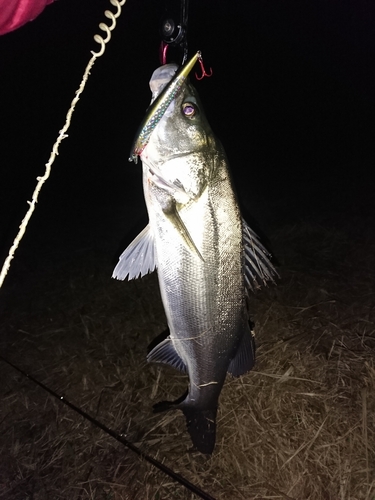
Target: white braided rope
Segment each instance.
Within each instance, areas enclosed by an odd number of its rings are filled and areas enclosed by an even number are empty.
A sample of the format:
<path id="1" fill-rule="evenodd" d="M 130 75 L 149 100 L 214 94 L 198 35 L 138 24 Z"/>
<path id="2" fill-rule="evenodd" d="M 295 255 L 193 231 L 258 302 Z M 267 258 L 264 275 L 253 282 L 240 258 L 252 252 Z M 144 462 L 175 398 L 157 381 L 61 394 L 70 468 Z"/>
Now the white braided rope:
<path id="1" fill-rule="evenodd" d="M 35 209 L 36 204 L 38 200 L 38 196 L 43 185 L 49 177 L 52 165 L 58 152 L 59 146 L 63 139 L 68 137 L 66 133 L 69 128 L 71 122 L 71 118 L 77 103 L 84 89 L 92 67 L 98 57 L 102 56 L 105 50 L 105 46 L 109 41 L 111 37 L 111 32 L 116 26 L 116 19 L 121 15 L 121 7 L 125 4 L 126 0 L 110 0 L 110 3 L 117 8 L 117 12 L 114 14 L 107 9 L 103 14 L 112 21 L 111 27 L 101 22 L 98 27 L 107 34 L 104 40 L 99 34 L 95 34 L 94 39 L 101 46 L 99 52 L 95 52 L 91 51 L 92 56 L 87 65 L 85 70 L 79 87 L 67 113 L 64 127 L 59 132 L 59 134 L 52 148 L 49 160 L 45 165 L 45 172 L 43 176 L 37 176 L 37 184 L 34 190 L 31 201 L 27 201 L 29 207 L 19 227 L 19 231 L 14 240 L 0 273 L 0 288 L 1 288 L 10 267 L 11 262 L 22 238 L 25 234 L 28 223 Z"/>

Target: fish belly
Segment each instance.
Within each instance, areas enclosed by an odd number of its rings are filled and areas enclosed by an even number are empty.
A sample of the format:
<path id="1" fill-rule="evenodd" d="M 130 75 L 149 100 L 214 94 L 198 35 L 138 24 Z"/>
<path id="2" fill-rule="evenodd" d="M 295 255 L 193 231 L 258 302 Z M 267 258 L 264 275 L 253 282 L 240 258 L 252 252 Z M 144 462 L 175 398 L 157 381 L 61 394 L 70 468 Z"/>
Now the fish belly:
<path id="1" fill-rule="evenodd" d="M 149 182 L 145 182 L 145 195 L 151 226 L 154 234 L 159 284 L 163 303 L 169 326 L 171 340 L 175 349 L 187 368 L 190 384 L 188 396 L 182 405 L 204 408 L 216 408 L 219 396 L 230 361 L 235 354 L 242 336 L 247 326 L 242 256 L 242 231 L 240 214 L 227 171 L 224 160 L 199 198 L 180 209 L 179 214 L 203 259 L 187 249 L 173 224 L 164 214 L 153 195 Z"/>

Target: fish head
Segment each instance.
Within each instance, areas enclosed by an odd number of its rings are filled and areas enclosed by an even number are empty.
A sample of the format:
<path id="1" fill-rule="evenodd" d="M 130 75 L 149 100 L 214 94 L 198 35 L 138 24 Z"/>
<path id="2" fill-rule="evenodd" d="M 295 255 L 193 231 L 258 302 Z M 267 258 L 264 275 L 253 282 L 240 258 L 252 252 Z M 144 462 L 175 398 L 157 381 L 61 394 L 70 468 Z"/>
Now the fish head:
<path id="1" fill-rule="evenodd" d="M 169 105 L 164 114 L 153 131 L 148 142 L 141 155 L 141 159 L 147 175 L 159 185 L 164 187 L 180 203 L 193 199 L 201 193 L 211 174 L 213 156 L 217 148 L 216 140 L 204 112 L 198 93 L 187 78 L 179 92 Z M 177 65 L 169 64 L 156 69 L 150 80 L 150 86 L 153 102 L 172 79 L 177 69 Z"/>

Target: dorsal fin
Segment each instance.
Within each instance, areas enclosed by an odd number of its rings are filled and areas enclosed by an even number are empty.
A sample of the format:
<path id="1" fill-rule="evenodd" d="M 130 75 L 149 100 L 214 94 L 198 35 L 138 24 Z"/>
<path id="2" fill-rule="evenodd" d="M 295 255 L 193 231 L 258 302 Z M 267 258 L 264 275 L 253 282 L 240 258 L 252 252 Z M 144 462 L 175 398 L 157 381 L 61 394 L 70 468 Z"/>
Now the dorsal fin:
<path id="1" fill-rule="evenodd" d="M 248 225 L 244 219 L 242 219 L 242 227 L 244 251 L 244 266 L 246 286 L 248 290 L 254 291 L 255 289 L 259 289 L 262 285 L 266 285 L 267 281 L 271 281 L 274 282 L 274 278 L 279 276 L 275 268 L 270 260 L 270 255 L 260 241 L 257 235 Z"/>

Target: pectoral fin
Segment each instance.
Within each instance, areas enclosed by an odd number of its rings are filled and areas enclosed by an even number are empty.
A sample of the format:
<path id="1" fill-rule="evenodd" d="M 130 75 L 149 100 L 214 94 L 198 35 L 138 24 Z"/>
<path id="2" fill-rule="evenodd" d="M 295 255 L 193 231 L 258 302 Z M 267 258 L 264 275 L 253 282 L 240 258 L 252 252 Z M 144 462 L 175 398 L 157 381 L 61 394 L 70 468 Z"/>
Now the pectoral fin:
<path id="1" fill-rule="evenodd" d="M 201 254 L 195 244 L 189 232 L 181 218 L 174 203 L 172 207 L 167 210 L 163 210 L 165 215 L 171 222 L 181 237 L 183 242 L 186 247 L 190 252 L 195 254 L 198 258 L 204 262 L 204 260 Z"/>
<path id="2" fill-rule="evenodd" d="M 153 271 L 156 267 L 154 244 L 153 236 L 149 225 L 147 225 L 135 239 L 130 244 L 121 255 L 117 264 L 113 272 L 112 277 L 121 280 L 125 280 L 127 276 L 129 280 L 144 276 L 146 274 Z"/>

